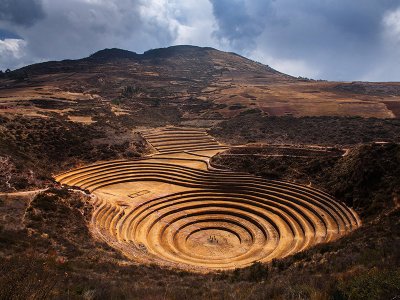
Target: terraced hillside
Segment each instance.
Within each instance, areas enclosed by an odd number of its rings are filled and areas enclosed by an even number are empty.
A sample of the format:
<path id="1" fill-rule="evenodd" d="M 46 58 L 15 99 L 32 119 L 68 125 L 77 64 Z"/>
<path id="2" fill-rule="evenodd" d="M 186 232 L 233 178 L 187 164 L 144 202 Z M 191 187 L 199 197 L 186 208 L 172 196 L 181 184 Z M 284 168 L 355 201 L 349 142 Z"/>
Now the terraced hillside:
<path id="1" fill-rule="evenodd" d="M 225 148 L 203 131 L 180 128 L 166 128 L 150 132 L 144 132 L 143 136 L 154 146 L 158 153 L 141 159 L 107 161 L 73 170 L 57 176 L 56 180 L 65 185 L 78 186 L 93 193 L 95 209 L 92 220 L 94 230 L 111 245 L 137 262 L 152 263 L 201 272 L 213 269 L 230 269 L 249 265 L 256 261 L 265 262 L 299 252 L 316 244 L 333 240 L 360 226 L 360 220 L 355 212 L 320 190 L 287 182 L 267 180 L 252 175 L 213 168 L 209 163 L 210 158 Z"/>
<path id="2" fill-rule="evenodd" d="M 203 131 L 195 129 L 167 127 L 162 129 L 143 132 L 142 134 L 149 143 L 161 153 L 172 153 L 188 151 L 211 150 L 217 150 L 228 149 L 219 143 L 209 135 Z"/>

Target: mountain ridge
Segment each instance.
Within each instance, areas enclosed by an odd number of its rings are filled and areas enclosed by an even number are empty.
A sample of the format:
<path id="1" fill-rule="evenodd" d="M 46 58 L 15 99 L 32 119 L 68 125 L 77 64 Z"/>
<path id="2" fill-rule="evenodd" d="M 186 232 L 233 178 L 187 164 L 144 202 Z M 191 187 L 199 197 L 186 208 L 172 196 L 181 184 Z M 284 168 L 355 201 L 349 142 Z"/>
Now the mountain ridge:
<path id="1" fill-rule="evenodd" d="M 187 45 L 179 45 L 164 48 L 152 49 L 140 54 L 127 50 L 115 48 L 107 48 L 96 52 L 85 58 L 74 60 L 51 61 L 32 65 L 4 74 L 0 74 L 0 91 L 9 90 L 2 98 L 12 100 L 2 103 L 6 108 L 11 104 L 20 110 L 21 105 L 13 100 L 24 99 L 29 101 L 63 99 L 79 100 L 89 98 L 99 98 L 104 103 L 122 103 L 118 109 L 129 111 L 135 107 L 147 106 L 151 103 L 161 103 L 179 111 L 178 116 L 185 116 L 190 122 L 201 119 L 205 126 L 231 118 L 247 111 L 260 111 L 267 116 L 354 116 L 384 118 L 400 118 L 400 83 L 349 83 L 311 80 L 306 78 L 296 78 L 278 71 L 268 66 L 231 52 L 225 52 L 212 48 Z"/>
<path id="2" fill-rule="evenodd" d="M 86 62 L 104 63 L 127 59 L 128 60 L 139 61 L 159 59 L 170 59 L 174 57 L 188 57 L 197 55 L 206 56 L 211 52 L 234 57 L 256 64 L 270 72 L 287 76 L 293 78 L 291 75 L 285 74 L 269 66 L 240 55 L 236 53 L 223 51 L 210 47 L 202 47 L 190 45 L 176 45 L 167 47 L 150 49 L 140 54 L 133 51 L 117 48 L 104 48 L 93 53 L 86 57 L 75 59 L 54 60 L 31 64 L 12 71 L 10 71 L 15 73 L 22 72 L 35 72 L 37 69 L 42 70 L 43 67 L 51 68 L 55 66 L 62 67 L 73 64 L 80 64 Z"/>

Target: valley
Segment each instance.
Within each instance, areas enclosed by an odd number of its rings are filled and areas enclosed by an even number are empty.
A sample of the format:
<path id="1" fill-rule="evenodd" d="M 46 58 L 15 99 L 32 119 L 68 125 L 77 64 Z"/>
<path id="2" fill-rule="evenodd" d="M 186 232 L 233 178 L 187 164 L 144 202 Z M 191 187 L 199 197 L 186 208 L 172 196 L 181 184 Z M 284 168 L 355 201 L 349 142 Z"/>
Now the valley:
<path id="1" fill-rule="evenodd" d="M 104 49 L 82 59 L 45 62 L 0 74 L 0 299 L 46 298 L 69 299 L 183 299 L 262 299 L 395 299 L 400 283 L 399 263 L 400 163 L 400 84 L 396 82 L 335 82 L 293 77 L 233 53 L 192 46 L 176 46 L 150 50 L 142 54 L 119 49 Z"/>

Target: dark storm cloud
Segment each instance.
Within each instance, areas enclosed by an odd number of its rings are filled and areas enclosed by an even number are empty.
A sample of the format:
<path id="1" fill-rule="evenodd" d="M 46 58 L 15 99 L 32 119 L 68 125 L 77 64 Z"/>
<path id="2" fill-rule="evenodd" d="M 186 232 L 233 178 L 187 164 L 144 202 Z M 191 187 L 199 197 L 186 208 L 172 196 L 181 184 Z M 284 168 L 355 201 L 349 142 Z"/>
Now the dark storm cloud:
<path id="1" fill-rule="evenodd" d="M 249 11 L 249 8 L 244 0 L 210 0 L 213 6 L 213 11 L 218 23 L 219 29 L 215 34 L 220 38 L 229 40 L 238 51 L 244 49 L 254 46 L 254 38 L 263 32 L 265 17 L 272 17 L 270 6 L 268 1 L 262 2 L 263 4 L 262 10 L 254 11 Z M 256 15 L 252 15 L 253 12 Z"/>
<path id="2" fill-rule="evenodd" d="M 40 0 L 0 0 L 0 21 L 4 21 L 9 22 L 13 24 L 25 26 L 31 26 L 37 21 L 41 19 L 45 16 L 43 9 L 42 4 Z"/>
<path id="3" fill-rule="evenodd" d="M 3 29 L 0 28 L 0 40 L 9 39 L 19 39 L 22 38 L 18 35 L 10 31 Z"/>

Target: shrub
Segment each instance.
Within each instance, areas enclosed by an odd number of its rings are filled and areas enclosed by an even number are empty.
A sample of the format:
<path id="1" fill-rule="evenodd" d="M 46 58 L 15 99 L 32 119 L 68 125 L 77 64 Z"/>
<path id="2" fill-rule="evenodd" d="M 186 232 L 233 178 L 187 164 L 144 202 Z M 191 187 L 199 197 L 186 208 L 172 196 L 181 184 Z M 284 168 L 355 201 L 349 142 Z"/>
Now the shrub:
<path id="1" fill-rule="evenodd" d="M 338 288 L 334 293 L 336 299 L 366 300 L 371 299 L 371 300 L 378 299 L 397 299 L 400 294 L 400 271 L 385 271 L 383 272 L 373 268 L 370 272 L 358 275 L 348 280 L 340 282 Z"/>

